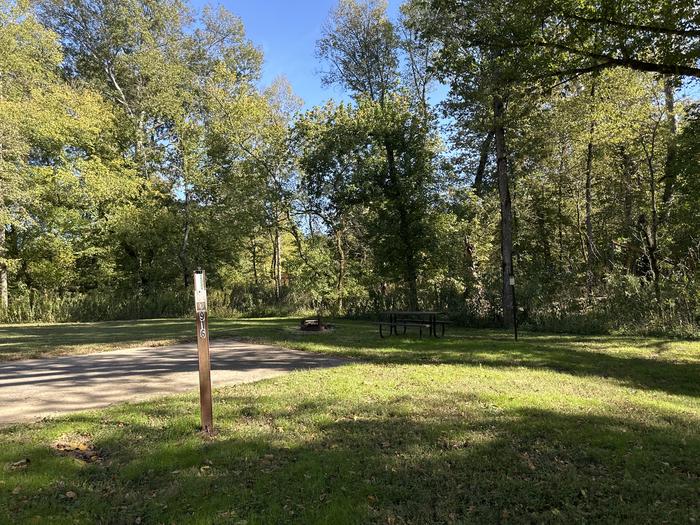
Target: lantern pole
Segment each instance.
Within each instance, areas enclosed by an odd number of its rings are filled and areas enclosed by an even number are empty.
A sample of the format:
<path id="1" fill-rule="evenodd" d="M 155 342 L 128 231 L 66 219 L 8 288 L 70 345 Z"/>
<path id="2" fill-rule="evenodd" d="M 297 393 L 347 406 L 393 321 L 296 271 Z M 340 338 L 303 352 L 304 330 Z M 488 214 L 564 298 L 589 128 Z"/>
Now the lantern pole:
<path id="1" fill-rule="evenodd" d="M 515 289 L 515 277 L 512 272 L 509 279 L 512 293 L 513 303 L 513 319 L 514 337 L 517 342 L 518 339 L 518 334 L 517 311 L 517 305 Z"/>

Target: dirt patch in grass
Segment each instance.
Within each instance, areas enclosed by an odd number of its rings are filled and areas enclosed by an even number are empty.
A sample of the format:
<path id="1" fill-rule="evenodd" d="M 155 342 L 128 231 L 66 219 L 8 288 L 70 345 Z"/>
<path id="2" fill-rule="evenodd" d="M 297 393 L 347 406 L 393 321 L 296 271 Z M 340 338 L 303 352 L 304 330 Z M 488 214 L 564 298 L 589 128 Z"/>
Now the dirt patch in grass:
<path id="1" fill-rule="evenodd" d="M 77 436 L 63 436 L 50 446 L 58 455 L 65 457 L 70 457 L 85 463 L 101 463 L 104 459 L 104 454 L 94 446 L 89 435 L 81 435 Z"/>

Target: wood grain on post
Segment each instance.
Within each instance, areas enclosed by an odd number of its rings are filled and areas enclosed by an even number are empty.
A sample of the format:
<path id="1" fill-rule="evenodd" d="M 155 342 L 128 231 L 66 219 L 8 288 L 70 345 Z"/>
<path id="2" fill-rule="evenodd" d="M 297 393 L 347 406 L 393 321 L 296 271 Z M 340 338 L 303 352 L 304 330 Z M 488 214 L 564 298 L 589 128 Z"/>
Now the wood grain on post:
<path id="1" fill-rule="evenodd" d="M 212 392 L 210 367 L 210 354 L 208 324 L 208 316 L 206 302 L 206 293 L 204 271 L 195 273 L 194 279 L 195 287 L 196 322 L 197 332 L 197 341 L 199 368 L 200 404 L 202 430 L 210 435 L 213 431 Z"/>

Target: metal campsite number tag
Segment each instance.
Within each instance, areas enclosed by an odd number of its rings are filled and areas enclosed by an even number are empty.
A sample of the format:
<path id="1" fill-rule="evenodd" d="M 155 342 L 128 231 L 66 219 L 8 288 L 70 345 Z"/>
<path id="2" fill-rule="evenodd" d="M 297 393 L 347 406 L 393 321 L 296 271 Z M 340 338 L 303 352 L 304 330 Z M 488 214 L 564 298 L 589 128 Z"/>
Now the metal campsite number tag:
<path id="1" fill-rule="evenodd" d="M 205 281 L 205 275 L 203 271 L 201 272 L 194 272 L 194 284 L 195 304 L 195 308 L 196 312 L 207 312 L 207 297 Z"/>

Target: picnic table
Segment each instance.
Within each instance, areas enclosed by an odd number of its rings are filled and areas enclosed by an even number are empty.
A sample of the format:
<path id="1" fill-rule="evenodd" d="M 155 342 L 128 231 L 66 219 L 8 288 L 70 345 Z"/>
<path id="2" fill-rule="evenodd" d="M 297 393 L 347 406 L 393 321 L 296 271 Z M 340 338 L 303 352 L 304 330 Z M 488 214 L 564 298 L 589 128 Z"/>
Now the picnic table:
<path id="1" fill-rule="evenodd" d="M 387 311 L 380 314 L 380 319 L 378 323 L 380 337 L 385 338 L 384 330 L 385 326 L 389 328 L 389 336 L 394 335 L 399 335 L 398 329 L 402 328 L 402 335 L 405 335 L 409 327 L 417 327 L 419 330 L 419 337 L 422 337 L 423 329 L 427 328 L 430 336 L 437 337 L 442 337 L 445 333 L 445 325 L 450 322 L 437 317 L 445 314 L 435 311 Z M 441 330 L 441 335 L 438 335 L 438 326 Z"/>

